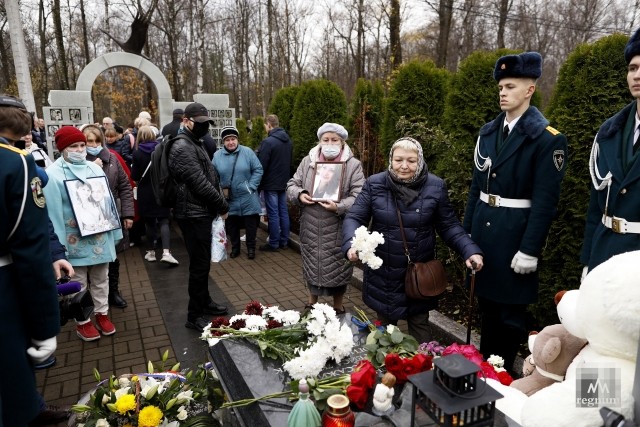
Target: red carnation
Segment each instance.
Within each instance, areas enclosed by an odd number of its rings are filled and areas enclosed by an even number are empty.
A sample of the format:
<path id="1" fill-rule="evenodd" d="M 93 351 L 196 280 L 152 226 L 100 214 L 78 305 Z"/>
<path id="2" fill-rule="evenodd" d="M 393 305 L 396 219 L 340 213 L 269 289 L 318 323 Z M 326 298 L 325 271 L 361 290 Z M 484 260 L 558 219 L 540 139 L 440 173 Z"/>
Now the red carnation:
<path id="1" fill-rule="evenodd" d="M 377 375 L 374 367 L 369 360 L 364 359 L 358 362 L 351 374 L 351 384 L 353 385 L 362 387 L 366 389 L 372 389 L 376 383 L 376 379 Z"/>
<path id="2" fill-rule="evenodd" d="M 245 310 L 245 314 L 250 315 L 256 315 L 261 316 L 262 314 L 263 309 L 261 304 L 257 301 L 252 301 L 246 305 Z"/>
<path id="3" fill-rule="evenodd" d="M 354 385 L 349 385 L 346 390 L 347 396 L 351 403 L 355 404 L 359 409 L 363 409 L 368 401 L 369 389 L 360 386 Z"/>

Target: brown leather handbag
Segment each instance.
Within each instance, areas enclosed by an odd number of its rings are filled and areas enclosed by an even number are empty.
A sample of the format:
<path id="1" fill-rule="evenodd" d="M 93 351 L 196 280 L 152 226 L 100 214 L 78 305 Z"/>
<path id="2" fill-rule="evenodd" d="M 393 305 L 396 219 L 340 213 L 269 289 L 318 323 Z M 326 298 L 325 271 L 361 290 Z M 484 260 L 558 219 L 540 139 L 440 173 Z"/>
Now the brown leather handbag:
<path id="1" fill-rule="evenodd" d="M 403 241 L 405 253 L 407 257 L 408 263 L 407 270 L 405 276 L 405 292 L 407 296 L 412 299 L 429 299 L 437 296 L 441 294 L 445 291 L 448 284 L 445 270 L 442 261 L 435 259 L 425 262 L 411 262 L 409 251 L 407 244 L 402 221 L 399 209 L 396 207 L 397 216 L 399 221 L 401 234 Z"/>

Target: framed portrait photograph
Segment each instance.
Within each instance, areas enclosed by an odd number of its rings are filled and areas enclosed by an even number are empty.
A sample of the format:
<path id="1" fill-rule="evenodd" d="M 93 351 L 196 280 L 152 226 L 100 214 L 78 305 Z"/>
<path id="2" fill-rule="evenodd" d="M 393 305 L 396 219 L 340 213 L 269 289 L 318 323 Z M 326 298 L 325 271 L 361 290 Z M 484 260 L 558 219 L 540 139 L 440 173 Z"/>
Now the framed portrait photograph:
<path id="1" fill-rule="evenodd" d="M 232 110 L 226 110 L 225 115 L 226 118 L 232 118 Z"/>
<path id="2" fill-rule="evenodd" d="M 64 183 L 81 236 L 88 236 L 121 228 L 120 220 L 117 212 L 116 205 L 105 176 L 88 178 L 84 182 L 79 179 L 65 180 Z"/>
<path id="3" fill-rule="evenodd" d="M 312 200 L 317 201 L 330 201 L 338 202 L 341 198 L 341 187 L 345 166 L 345 162 L 316 162 L 316 166 L 315 173 L 312 185 Z"/>
<path id="4" fill-rule="evenodd" d="M 210 110 L 210 117 L 213 118 L 217 118 L 218 114 L 217 115 L 217 110 Z"/>

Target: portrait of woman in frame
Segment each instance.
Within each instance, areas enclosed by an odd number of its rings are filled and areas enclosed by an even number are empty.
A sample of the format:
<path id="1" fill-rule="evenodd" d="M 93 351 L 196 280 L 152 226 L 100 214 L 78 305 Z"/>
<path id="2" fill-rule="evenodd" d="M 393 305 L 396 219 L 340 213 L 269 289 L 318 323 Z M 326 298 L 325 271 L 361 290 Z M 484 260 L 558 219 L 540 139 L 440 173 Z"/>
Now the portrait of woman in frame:
<path id="1" fill-rule="evenodd" d="M 113 230 L 121 227 L 120 222 L 115 203 L 105 176 L 89 178 L 84 181 L 79 179 L 67 180 L 64 183 L 71 202 L 72 208 L 81 236 L 86 236 Z"/>
<path id="2" fill-rule="evenodd" d="M 344 163 L 336 162 L 316 162 L 316 171 L 314 176 L 313 185 L 312 200 L 320 201 L 321 200 L 329 200 L 337 202 L 341 199 L 341 184 L 344 171 Z"/>

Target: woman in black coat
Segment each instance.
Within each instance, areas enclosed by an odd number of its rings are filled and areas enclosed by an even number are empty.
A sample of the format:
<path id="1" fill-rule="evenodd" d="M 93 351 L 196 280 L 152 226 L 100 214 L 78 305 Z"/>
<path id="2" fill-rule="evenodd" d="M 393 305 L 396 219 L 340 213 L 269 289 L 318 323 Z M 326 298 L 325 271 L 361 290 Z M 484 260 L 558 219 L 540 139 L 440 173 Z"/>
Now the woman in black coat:
<path id="1" fill-rule="evenodd" d="M 131 177 L 137 184 L 137 195 L 139 215 L 143 218 L 145 224 L 147 245 L 145 260 L 152 262 L 156 262 L 156 251 L 157 231 L 159 228 L 163 251 L 161 261 L 173 265 L 178 265 L 178 261 L 173 256 L 170 251 L 170 208 L 160 206 L 156 203 L 148 168 L 151 160 L 151 154 L 159 143 L 154 132 L 150 126 L 142 126 L 138 129 L 136 143 L 137 147 L 132 154 L 132 164 Z"/>
<path id="2" fill-rule="evenodd" d="M 370 231 L 380 232 L 386 241 L 376 248 L 376 255 L 382 259 L 382 266 L 374 270 L 365 265 L 363 284 L 363 301 L 377 313 L 378 319 L 385 324 L 396 324 L 399 319 L 407 319 L 410 334 L 420 343 L 431 341 L 428 323 L 429 311 L 437 307 L 437 298 L 426 300 L 411 300 L 405 294 L 405 275 L 408 262 L 406 257 L 396 209 L 400 211 L 411 260 L 415 262 L 424 262 L 435 258 L 436 231 L 446 243 L 462 257 L 469 268 L 475 263 L 477 272 L 483 265 L 482 251 L 469 237 L 462 227 L 449 201 L 446 185 L 442 179 L 428 172 L 420 143 L 414 139 L 405 137 L 396 141 L 391 148 L 388 170 L 368 178 L 360 194 L 346 216 L 343 225 L 343 239 L 342 250 L 350 261 L 358 261 L 356 250 L 350 247 L 356 228 L 370 225 Z"/>

